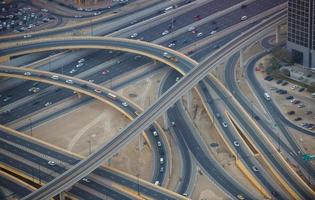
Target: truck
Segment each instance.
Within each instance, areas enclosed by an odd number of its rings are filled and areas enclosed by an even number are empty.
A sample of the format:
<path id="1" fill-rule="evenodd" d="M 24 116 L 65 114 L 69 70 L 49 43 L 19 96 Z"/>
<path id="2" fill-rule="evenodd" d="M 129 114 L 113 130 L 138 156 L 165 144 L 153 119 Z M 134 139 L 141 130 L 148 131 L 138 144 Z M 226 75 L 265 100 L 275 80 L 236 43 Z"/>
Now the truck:
<path id="1" fill-rule="evenodd" d="M 107 96 L 112 99 L 115 100 L 117 99 L 117 96 L 111 93 L 108 93 Z"/>

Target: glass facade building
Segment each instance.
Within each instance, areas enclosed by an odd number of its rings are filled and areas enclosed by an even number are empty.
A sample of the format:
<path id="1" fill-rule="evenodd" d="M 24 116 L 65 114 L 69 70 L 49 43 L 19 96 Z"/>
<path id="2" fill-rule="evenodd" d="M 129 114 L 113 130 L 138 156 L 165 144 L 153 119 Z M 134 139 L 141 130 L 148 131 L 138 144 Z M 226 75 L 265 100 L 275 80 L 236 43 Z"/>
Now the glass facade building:
<path id="1" fill-rule="evenodd" d="M 315 0 L 288 0 L 288 39 L 287 46 L 291 53 L 294 61 L 307 67 L 315 67 L 315 28 L 314 30 L 315 24 Z"/>

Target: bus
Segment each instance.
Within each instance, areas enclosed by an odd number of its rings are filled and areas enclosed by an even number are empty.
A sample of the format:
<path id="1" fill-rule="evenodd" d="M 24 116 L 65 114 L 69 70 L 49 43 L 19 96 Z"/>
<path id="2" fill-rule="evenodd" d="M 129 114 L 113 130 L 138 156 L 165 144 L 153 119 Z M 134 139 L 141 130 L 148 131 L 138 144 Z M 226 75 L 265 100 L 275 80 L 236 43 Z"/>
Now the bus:
<path id="1" fill-rule="evenodd" d="M 271 98 L 269 94 L 265 92 L 264 95 L 265 99 L 269 101 Z"/>
<path id="2" fill-rule="evenodd" d="M 112 99 L 115 100 L 117 99 L 117 96 L 111 93 L 108 93 L 107 96 Z"/>

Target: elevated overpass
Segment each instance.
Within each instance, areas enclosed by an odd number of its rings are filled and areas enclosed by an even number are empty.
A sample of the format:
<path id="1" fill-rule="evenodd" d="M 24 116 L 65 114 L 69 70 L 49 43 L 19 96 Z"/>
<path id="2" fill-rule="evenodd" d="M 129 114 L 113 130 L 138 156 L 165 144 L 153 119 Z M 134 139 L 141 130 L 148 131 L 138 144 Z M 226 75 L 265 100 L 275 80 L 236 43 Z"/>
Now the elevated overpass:
<path id="1" fill-rule="evenodd" d="M 86 159 L 77 164 L 73 169 L 71 169 L 64 174 L 47 185 L 43 187 L 36 192 L 25 198 L 28 199 L 39 199 L 48 197 L 58 193 L 64 189 L 89 173 L 102 162 L 111 156 L 116 151 L 125 144 L 128 139 L 147 127 L 147 126 L 170 106 L 176 102 L 183 94 L 194 86 L 200 80 L 205 77 L 212 68 L 213 65 L 219 63 L 226 56 L 231 54 L 235 50 L 252 42 L 256 39 L 255 36 L 259 36 L 260 32 L 270 25 L 270 22 L 267 20 L 242 34 L 234 40 L 229 43 L 218 50 L 211 56 L 204 60 L 201 64 L 190 71 L 187 75 L 160 98 L 155 104 L 151 106 L 113 140 L 103 145 L 98 151 L 91 155 Z M 184 64 L 188 64 L 193 67 L 197 64 L 189 59 L 182 61 L 183 55 L 180 55 L 170 49 L 169 54 L 176 57 L 177 62 L 173 62 L 168 60 L 161 61 L 171 66 L 178 69 L 178 66 Z M 162 60 L 165 49 L 159 49 L 156 55 L 152 56 L 155 60 Z M 1 51 L 0 54 L 4 56 L 7 55 L 18 55 L 14 53 L 14 48 L 11 48 L 11 52 L 9 51 L 5 52 Z M 230 191 L 234 197 L 240 193 L 239 189 L 238 191 Z M 140 48 L 133 51 L 146 51 L 146 48 Z M 77 39 L 72 40 L 72 42 L 80 43 Z M 51 41 L 50 45 L 55 42 L 60 42 L 58 40 Z M 32 48 L 32 44 L 28 44 L 28 48 Z M 69 44 L 67 47 L 73 48 L 73 45 Z M 26 43 L 19 47 L 25 48 Z M 49 41 L 46 41 L 46 45 L 49 45 Z M 47 50 L 47 46 L 42 49 Z M 84 39 L 83 43 L 87 43 Z M 92 38 L 91 41 L 95 41 Z"/>

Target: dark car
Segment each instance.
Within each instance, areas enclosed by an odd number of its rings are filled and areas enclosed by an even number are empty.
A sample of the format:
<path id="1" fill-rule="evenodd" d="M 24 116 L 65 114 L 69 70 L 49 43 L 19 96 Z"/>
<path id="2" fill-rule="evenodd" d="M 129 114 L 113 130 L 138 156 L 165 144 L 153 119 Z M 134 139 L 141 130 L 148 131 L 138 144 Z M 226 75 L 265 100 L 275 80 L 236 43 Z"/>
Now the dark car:
<path id="1" fill-rule="evenodd" d="M 303 119 L 300 117 L 298 117 L 293 120 L 295 121 L 299 121 Z"/>
<path id="2" fill-rule="evenodd" d="M 287 83 L 289 82 L 285 81 L 280 85 L 285 86 L 289 84 Z"/>
<path id="3" fill-rule="evenodd" d="M 308 111 L 307 110 L 306 115 L 309 115 L 313 113 L 312 111 Z"/>
<path id="4" fill-rule="evenodd" d="M 302 87 L 303 88 L 301 88 L 297 91 L 302 92 L 306 89 Z"/>
<path id="5" fill-rule="evenodd" d="M 297 101 L 293 102 L 293 104 L 298 104 L 302 101 L 299 100 L 295 100 Z"/>
<path id="6" fill-rule="evenodd" d="M 288 115 L 292 115 L 295 114 L 295 111 L 291 111 L 287 112 Z"/>
<path id="7" fill-rule="evenodd" d="M 293 99 L 293 96 L 287 96 L 286 99 L 289 100 Z"/>
<path id="8" fill-rule="evenodd" d="M 279 80 L 275 83 L 280 84 L 284 81 L 283 80 Z"/>

